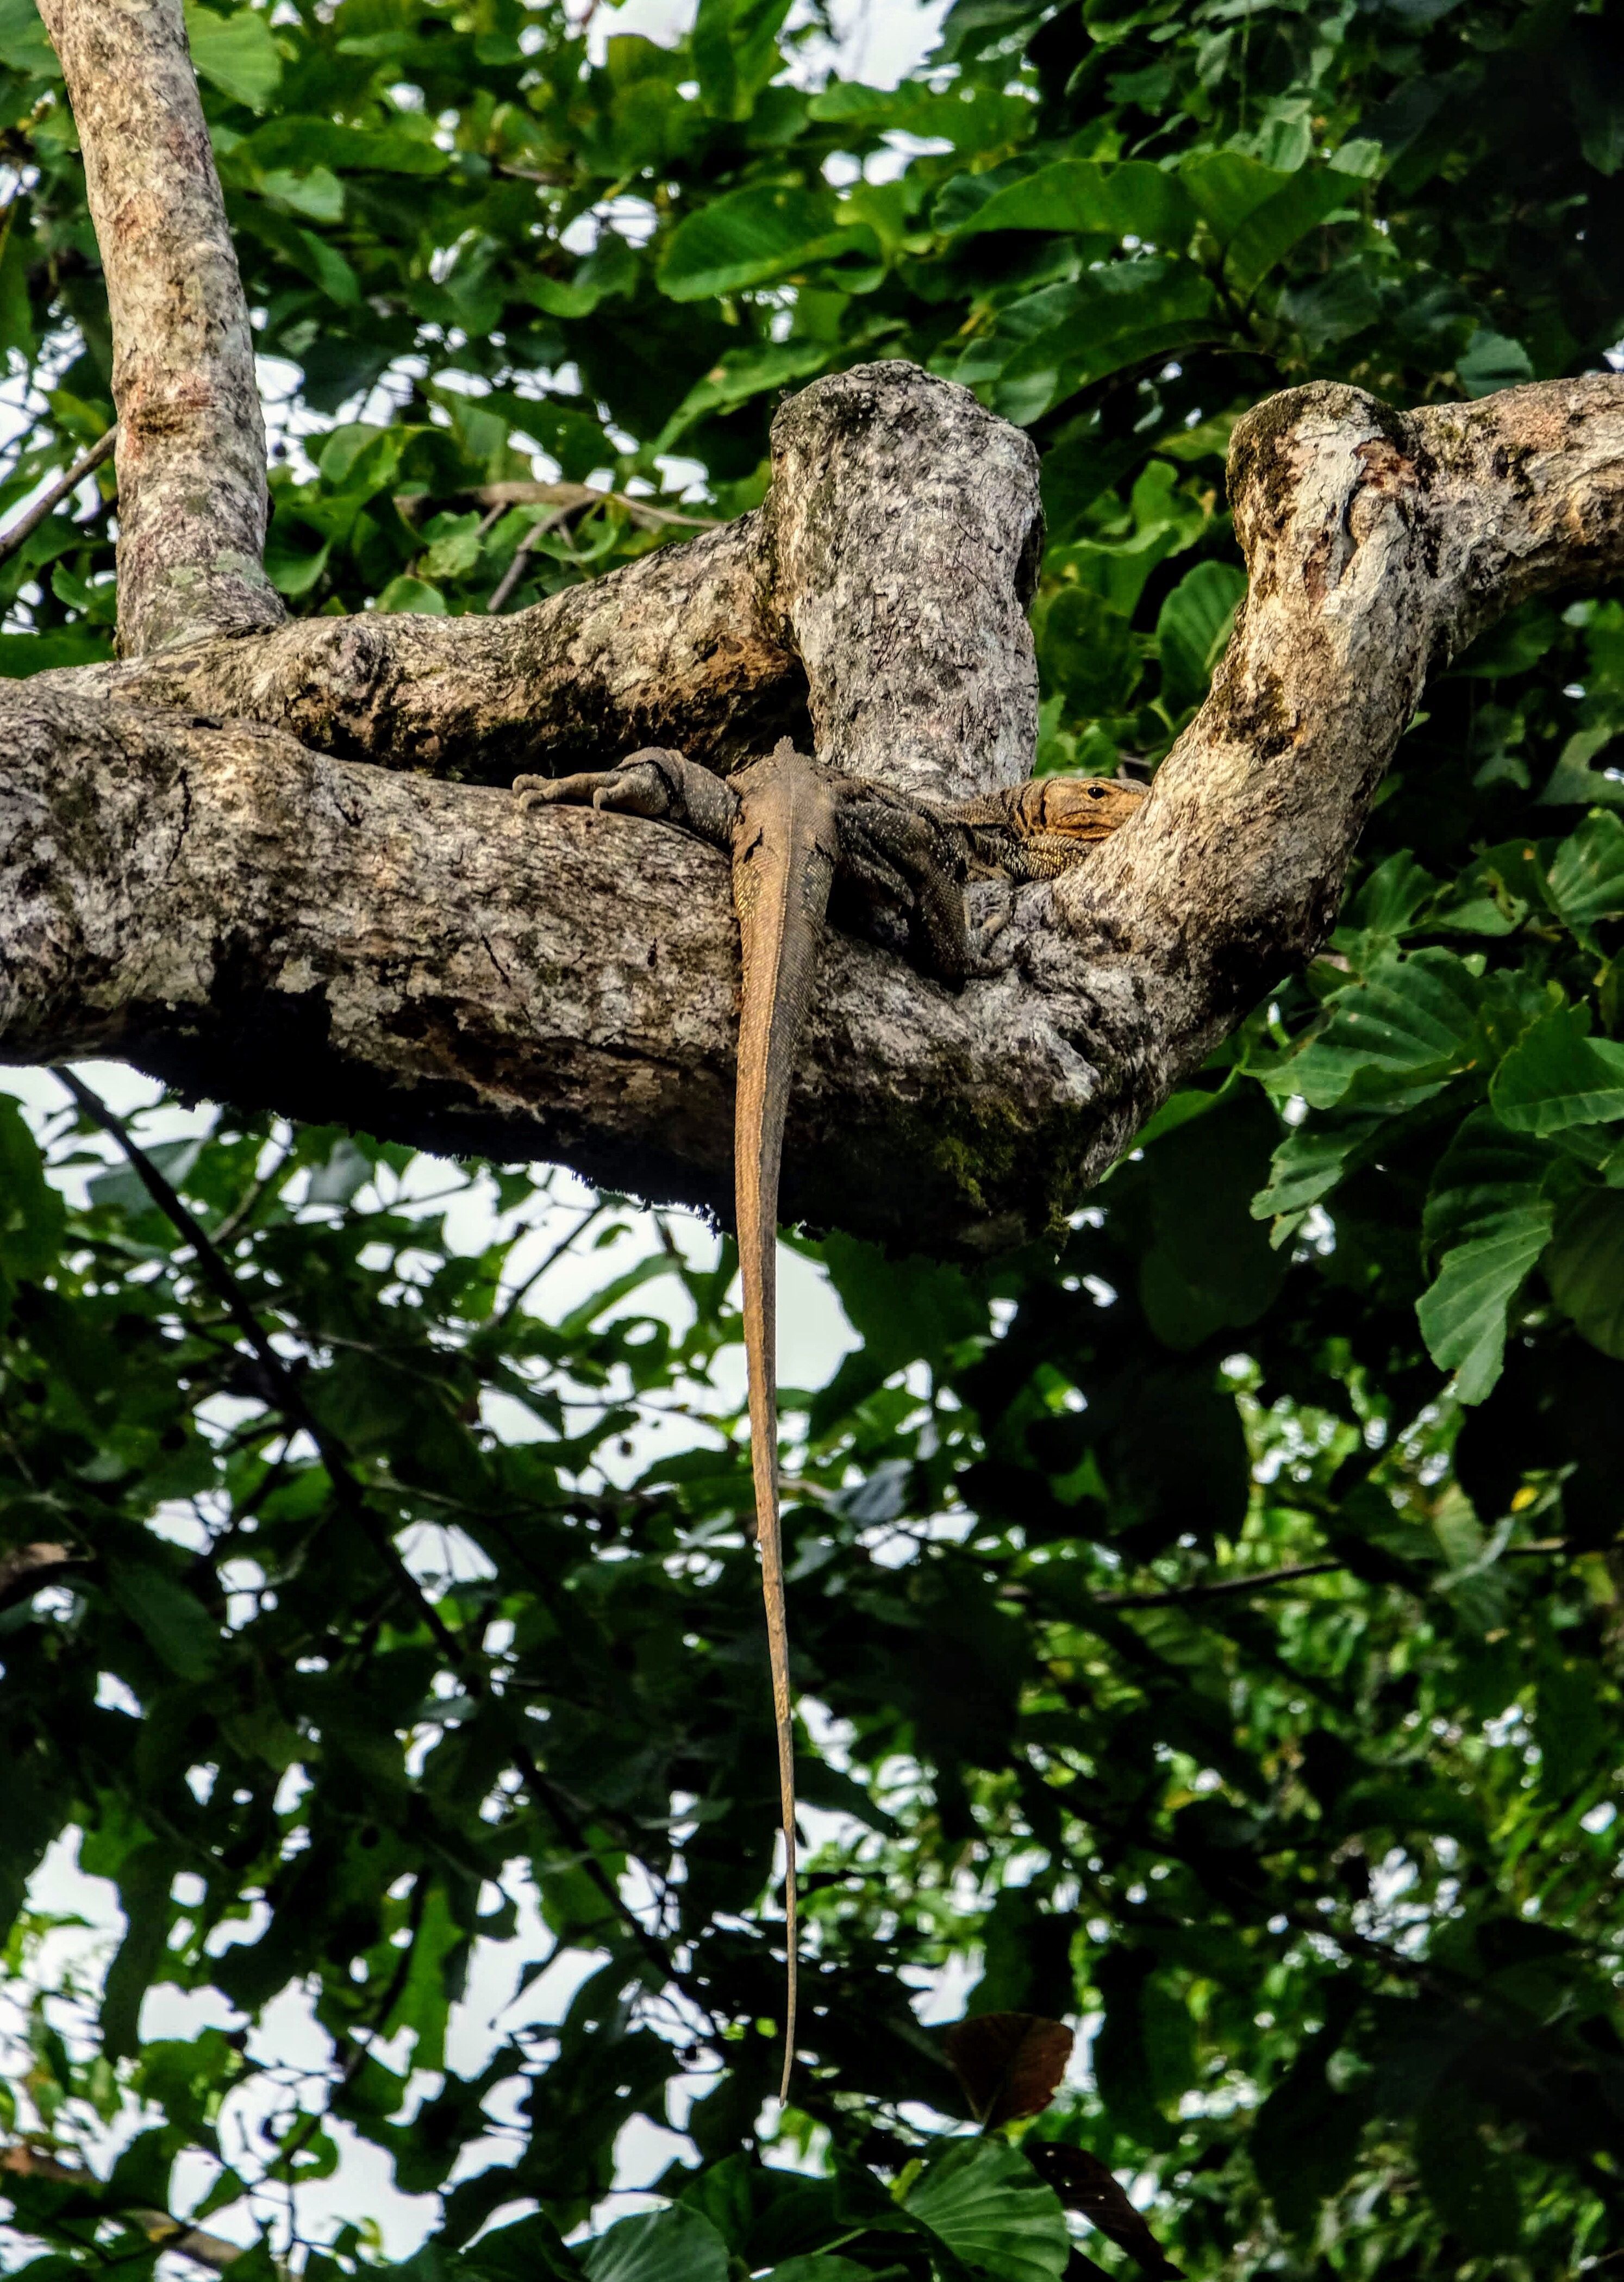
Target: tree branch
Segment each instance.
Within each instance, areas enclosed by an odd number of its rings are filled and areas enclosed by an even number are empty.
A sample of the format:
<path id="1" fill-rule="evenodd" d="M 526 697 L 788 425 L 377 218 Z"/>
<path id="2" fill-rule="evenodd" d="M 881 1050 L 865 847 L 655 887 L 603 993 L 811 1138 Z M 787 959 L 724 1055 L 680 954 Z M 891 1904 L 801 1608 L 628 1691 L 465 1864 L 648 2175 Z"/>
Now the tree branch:
<path id="1" fill-rule="evenodd" d="M 44 675 L 0 691 L 0 1052 L 21 1061 L 112 1052 L 193 1092 L 361 1125 L 436 1149 L 565 1160 L 599 1182 L 726 1211 L 736 950 L 724 864 L 690 838 L 636 819 L 561 808 L 522 818 L 505 796 L 313 754 L 281 731 L 130 701 L 225 687 L 240 703 L 406 757 L 442 723 L 441 765 L 470 765 L 491 748 L 622 740 L 663 709 L 692 695 L 716 748 L 793 687 L 792 652 L 773 646 L 769 612 L 809 627 L 811 705 L 873 773 L 952 787 L 1009 769 L 1030 654 L 1021 643 L 997 680 L 1032 493 L 959 486 L 935 537 L 977 573 L 957 578 L 906 530 L 911 493 L 877 493 L 900 419 L 938 455 L 985 456 L 996 425 L 965 393 L 894 365 L 820 383 L 781 415 L 775 495 L 756 516 L 511 619 L 318 621 L 126 667 Z M 785 1212 L 914 1247 L 985 1252 L 1051 1226 L 1245 1006 L 1323 939 L 1368 802 L 1434 663 L 1527 594 L 1612 574 L 1624 563 L 1624 380 L 1597 376 L 1403 417 L 1357 392 L 1317 385 L 1269 400 L 1236 430 L 1231 493 L 1254 584 L 1211 694 L 1133 824 L 1056 885 L 1022 890 L 1000 943 L 1006 970 L 953 998 L 888 953 L 835 935 L 806 1042 L 785 1159 Z M 849 666 L 818 611 L 814 521 L 851 539 L 838 572 L 871 669 L 872 721 L 847 697 Z M 936 598 L 936 632 L 873 633 L 907 580 Z M 724 617 L 731 636 L 717 680 L 702 646 Z M 585 730 L 567 721 L 570 687 L 588 692 Z M 796 487 L 808 468 L 824 502 L 815 518 Z M 890 741 L 907 707 L 921 725 L 908 746 Z M 525 722 L 526 687 L 542 691 L 541 723 Z"/>
<path id="2" fill-rule="evenodd" d="M 86 477 L 95 471 L 112 452 L 119 434 L 115 424 L 88 450 L 23 514 L 0 535 L 0 563 L 9 558 Z"/>
<path id="3" fill-rule="evenodd" d="M 285 615 L 261 563 L 267 507 L 265 439 L 249 318 L 186 42 L 182 0 L 149 0 L 140 8 L 94 0 L 41 0 L 41 14 L 62 66 L 84 156 L 89 200 L 105 276 L 113 339 L 113 395 L 119 416 L 119 627 L 121 649 L 132 656 L 207 635 L 267 629 Z"/>

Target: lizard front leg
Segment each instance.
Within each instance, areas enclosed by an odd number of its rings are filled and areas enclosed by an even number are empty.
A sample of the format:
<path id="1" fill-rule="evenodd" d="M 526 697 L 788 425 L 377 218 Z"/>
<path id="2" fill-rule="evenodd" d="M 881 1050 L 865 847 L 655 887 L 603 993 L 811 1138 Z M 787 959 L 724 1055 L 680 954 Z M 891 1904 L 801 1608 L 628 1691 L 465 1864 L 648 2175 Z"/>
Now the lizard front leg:
<path id="1" fill-rule="evenodd" d="M 740 812 L 740 800 L 723 779 L 672 750 L 648 747 L 630 756 L 611 769 L 555 779 L 530 775 L 516 777 L 512 787 L 524 810 L 548 804 L 590 804 L 599 810 L 630 814 L 668 822 L 688 830 L 724 850 L 731 851 Z"/>

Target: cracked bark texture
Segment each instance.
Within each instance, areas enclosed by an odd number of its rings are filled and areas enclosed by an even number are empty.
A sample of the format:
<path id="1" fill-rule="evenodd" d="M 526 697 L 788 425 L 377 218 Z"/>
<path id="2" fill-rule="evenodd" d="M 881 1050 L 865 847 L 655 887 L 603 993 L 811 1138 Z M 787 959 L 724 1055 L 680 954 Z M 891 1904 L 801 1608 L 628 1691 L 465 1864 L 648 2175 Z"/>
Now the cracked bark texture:
<path id="1" fill-rule="evenodd" d="M 563 1159 L 601 1181 L 727 1211 L 737 945 L 723 858 L 667 827 L 584 809 L 521 813 L 506 793 L 316 753 L 282 729 L 138 702 L 127 675 L 48 674 L 0 693 L 9 757 L 0 789 L 0 1035 L 10 1059 L 118 1053 L 190 1091 L 360 1125 L 442 1149 Z M 1023 889 L 1003 938 L 1007 966 L 955 997 L 880 949 L 835 936 L 807 1036 L 785 1153 L 785 1212 L 908 1246 L 967 1254 L 998 1248 L 1051 1226 L 1242 1008 L 1322 938 L 1373 790 L 1417 701 L 1426 672 L 1520 598 L 1624 568 L 1624 382 L 1602 376 L 1404 416 L 1357 391 L 1316 385 L 1268 400 L 1237 427 L 1231 491 L 1252 585 L 1211 694 L 1132 824 L 1056 884 Z M 761 564 L 761 526 L 746 524 L 671 556 Z M 234 672 L 305 630 L 199 653 Z M 886 385 L 945 390 L 899 367 Z M 973 760 L 994 780 L 992 732 Z M 826 382 L 820 400 L 839 411 L 843 382 Z"/>
<path id="2" fill-rule="evenodd" d="M 504 619 L 372 617 L 286 624 L 258 571 L 265 468 L 247 327 L 174 0 L 43 0 L 80 119 L 120 348 L 122 663 L 0 687 L 0 1056 L 17 1061 L 115 1053 L 195 1093 L 500 1158 L 556 1157 L 617 1186 L 728 1210 L 738 950 L 724 860 L 682 834 L 626 816 L 556 808 L 523 817 L 502 786 L 515 773 L 607 765 L 642 743 L 673 745 L 725 773 L 788 733 L 832 763 L 916 794 L 971 796 L 1026 774 L 1037 726 L 1032 649 L 1022 614 L 1041 535 L 1032 448 L 961 389 L 893 361 L 817 382 L 778 414 L 771 492 L 757 513 Z M 881 949 L 835 936 L 807 1033 L 785 1147 L 785 1212 L 913 1247 L 982 1253 L 1050 1228 L 1252 1000 L 1324 939 L 1368 803 L 1432 668 L 1527 594 L 1615 576 L 1624 565 L 1624 379 L 1601 375 L 1404 415 L 1353 389 L 1317 384 L 1268 400 L 1235 428 L 1229 491 L 1251 584 L 1210 695 L 1130 826 L 1055 884 L 1022 889 L 1000 943 L 1003 969 L 954 997 Z"/>
<path id="3" fill-rule="evenodd" d="M 249 319 L 185 36 L 182 0 L 40 0 L 40 13 L 62 66 L 84 158 L 89 200 L 106 283 L 113 343 L 113 394 L 119 418 L 119 640 L 128 656 L 213 634 L 275 626 L 285 615 L 261 563 L 267 507 L 264 431 Z"/>

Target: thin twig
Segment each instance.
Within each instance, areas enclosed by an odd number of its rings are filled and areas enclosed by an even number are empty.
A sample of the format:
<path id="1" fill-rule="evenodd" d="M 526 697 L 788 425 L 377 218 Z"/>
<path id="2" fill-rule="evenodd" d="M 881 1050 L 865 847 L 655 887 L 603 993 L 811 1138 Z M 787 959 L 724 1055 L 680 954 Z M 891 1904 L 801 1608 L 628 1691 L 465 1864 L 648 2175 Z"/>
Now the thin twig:
<path id="1" fill-rule="evenodd" d="M 520 537 L 511 562 L 486 604 L 487 614 L 499 614 L 524 574 L 532 551 L 545 535 L 564 521 L 569 509 L 561 507 L 539 520 Z"/>
<path id="2" fill-rule="evenodd" d="M 1333 1558 L 1252 1573 L 1245 1576 L 1147 1593 L 1102 1593 L 1094 1596 L 1100 1605 L 1119 1608 L 1149 1608 L 1177 1603 L 1194 1599 L 1218 1597 L 1262 1590 L 1304 1578 L 1342 1571 L 1348 1564 Z"/>
<path id="3" fill-rule="evenodd" d="M 100 467 L 113 449 L 119 433 L 116 423 L 5 532 L 0 534 L 0 563 L 17 551 L 37 527 L 84 478 Z"/>
<path id="4" fill-rule="evenodd" d="M 177 2252 L 221 2274 L 245 2254 L 245 2247 L 159 2211 L 135 2208 L 124 2215 L 163 2252 Z M 0 2172 L 17 2177 L 40 2177 L 58 2183 L 100 2192 L 105 2183 L 86 2169 L 66 2164 L 23 2141 L 0 2146 Z M 278 2271 L 286 2271 L 278 2261 Z"/>
<path id="5" fill-rule="evenodd" d="M 205 1280 L 211 1285 L 278 1393 L 287 1417 L 311 1437 L 334 1489 L 336 1500 L 363 1533 L 465 1686 L 471 1699 L 487 1701 L 486 1674 L 448 1626 L 406 1565 L 343 1453 L 310 1409 L 296 1377 L 274 1347 L 231 1268 L 170 1184 L 112 1112 L 71 1069 L 58 1068 L 55 1074 L 87 1116 L 119 1145 L 143 1186 L 191 1249 Z M 557 1785 L 541 1769 L 510 1723 L 508 1739 L 509 1756 L 535 1802 L 546 1814 L 607 1903 L 659 1972 L 690 2000 L 718 2035 L 722 2025 L 699 1991 L 624 1898 L 590 1845 L 583 1823 Z"/>
<path id="6" fill-rule="evenodd" d="M 1347 1561 L 1327 1559 L 1150 1593 L 1095 1595 L 1097 1604 L 1117 1608 L 1152 1608 L 1196 1600 L 1241 1595 L 1288 1584 L 1297 1580 L 1348 1570 Z M 1566 1539 L 1552 1538 L 1505 1548 L 1499 1557 L 1506 1559 L 1539 1556 L 1572 1550 Z"/>

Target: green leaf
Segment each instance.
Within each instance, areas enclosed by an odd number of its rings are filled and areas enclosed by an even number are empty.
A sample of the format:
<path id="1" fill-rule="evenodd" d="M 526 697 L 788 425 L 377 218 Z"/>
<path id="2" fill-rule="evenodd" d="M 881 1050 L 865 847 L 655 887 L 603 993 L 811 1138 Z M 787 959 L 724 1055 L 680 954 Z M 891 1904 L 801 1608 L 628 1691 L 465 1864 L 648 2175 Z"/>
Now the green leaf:
<path id="1" fill-rule="evenodd" d="M 1054 2191 L 1043 2183 L 1017 2150 L 998 2140 L 955 2141 L 928 2162 L 905 2197 L 904 2208 L 962 2261 L 1000 2282 L 1045 2282 L 1063 2273 L 1071 2253 L 1064 2212 Z"/>
<path id="2" fill-rule="evenodd" d="M 1589 1191 L 1574 1199 L 1562 1214 L 1544 1266 L 1553 1299 L 1586 1339 L 1604 1354 L 1624 1361 L 1624 1191 L 1611 1189 Z"/>
<path id="3" fill-rule="evenodd" d="M 1562 919 L 1577 932 L 1587 935 L 1599 920 L 1624 914 L 1624 822 L 1609 811 L 1591 815 L 1558 847 L 1548 869 L 1547 882 L 1551 900 Z"/>
<path id="4" fill-rule="evenodd" d="M 459 2269 L 467 2282 L 580 2282 L 584 2270 L 576 2255 L 565 2245 L 551 2221 L 539 2212 L 483 2235 L 461 2257 Z"/>
<path id="5" fill-rule="evenodd" d="M 678 225 L 667 244 L 658 274 L 660 290 L 675 301 L 694 301 L 763 283 L 793 268 L 804 268 L 854 251 L 879 251 L 871 229 L 840 226 L 833 194 L 777 185 L 739 190 L 698 209 Z"/>
<path id="6" fill-rule="evenodd" d="M 618 2222 L 589 2247 L 584 2267 L 590 2282 L 728 2282 L 728 2252 L 722 2236 L 701 2214 L 678 2203 L 659 2212 L 641 2214 Z"/>
<path id="7" fill-rule="evenodd" d="M 1147 362 L 1215 337 L 1218 328 L 1214 291 L 1205 275 L 1191 261 L 1157 257 L 1122 260 L 1092 270 L 1049 300 L 1044 296 L 1032 296 L 1032 304 L 1056 312 L 1056 322 L 1042 324 L 1029 338 L 1011 340 L 1009 353 L 986 367 L 986 350 L 972 345 L 955 376 L 968 384 L 989 384 L 993 408 L 1017 424 L 1030 424 L 1079 390 L 1129 366 Z M 1000 314 L 1000 330 L 1009 335 L 1022 325 L 1025 304 L 1017 303 Z"/>
<path id="8" fill-rule="evenodd" d="M 1624 1045 L 1588 1036 L 1589 1010 L 1576 1006 L 1554 1009 L 1535 1023 L 1501 1064 L 1490 1085 L 1489 1098 L 1496 1115 L 1509 1130 L 1545 1137 L 1578 1125 L 1602 1122 L 1624 1116 Z"/>
<path id="9" fill-rule="evenodd" d="M 875 2270 L 837 2254 L 816 2254 L 794 2257 L 773 2267 L 764 2278 L 764 2282 L 874 2282 Z M 895 2267 L 892 2270 L 901 2279 L 904 2270 Z"/>
<path id="10" fill-rule="evenodd" d="M 1470 399 L 1481 398 L 1500 390 L 1530 382 L 1535 377 L 1532 361 L 1520 342 L 1480 328 L 1472 337 L 1456 365 L 1457 376 L 1465 395 Z"/>
<path id="11" fill-rule="evenodd" d="M 1280 188 L 1247 217 L 1230 240 L 1224 272 L 1233 291 L 1249 299 L 1292 248 L 1338 208 L 1347 206 L 1357 194 L 1348 175 L 1329 169 L 1304 169 L 1288 177 Z"/>
<path id="12" fill-rule="evenodd" d="M 1454 952 L 1426 949 L 1408 956 L 1394 955 L 1380 960 L 1364 981 L 1335 993 L 1327 1004 L 1328 1021 L 1303 1050 L 1285 1057 L 1268 1073 L 1271 1089 L 1302 1095 L 1312 1107 L 1328 1107 L 1344 1099 L 1357 1080 L 1367 1096 L 1381 1091 L 1396 1095 L 1442 1081 L 1473 1060 L 1482 987 L 1469 967 Z"/>
<path id="13" fill-rule="evenodd" d="M 1566 805 L 1571 804 L 1624 806 L 1624 778 L 1597 771 L 1590 764 L 1615 742 L 1616 732 L 1611 723 L 1575 734 L 1566 741 L 1551 776 L 1540 796 L 1541 805 Z"/>
<path id="14" fill-rule="evenodd" d="M 265 13 L 244 7 L 226 19 L 189 0 L 185 8 L 186 30 L 195 71 L 233 100 L 254 109 L 261 108 L 275 92 L 282 79 L 282 58 Z"/>
<path id="15" fill-rule="evenodd" d="M 1551 1150 L 1532 1136 L 1510 1134 L 1489 1111 L 1478 1110 L 1465 1118 L 1437 1165 L 1422 1215 L 1422 1236 L 1427 1248 L 1435 1252 L 1500 1233 L 1504 1215 L 1536 1203 L 1558 1160 Z"/>
<path id="16" fill-rule="evenodd" d="M 1162 667 L 1163 702 L 1174 718 L 1205 697 L 1213 672 L 1227 641 L 1237 608 L 1246 591 L 1245 574 L 1230 564 L 1207 561 L 1194 567 L 1168 595 L 1158 616 L 1156 633 Z"/>
<path id="17" fill-rule="evenodd" d="M 1279 1294 L 1288 1264 L 1247 1209 L 1279 1134 L 1279 1122 L 1256 1089 L 1229 1096 L 1208 1114 L 1164 1136 L 1147 1153 L 1142 1172 L 1150 1184 L 1154 1241 L 1141 1255 L 1139 1297 L 1156 1338 L 1178 1352 L 1194 1348 L 1221 1328 L 1243 1328 L 1256 1323 Z"/>
<path id="18" fill-rule="evenodd" d="M 445 615 L 448 608 L 445 595 L 437 586 L 410 574 L 401 574 L 390 580 L 377 596 L 375 607 L 380 614 L 414 613 Z"/>
<path id="19" fill-rule="evenodd" d="M 1307 2038 L 1296 2061 L 1257 2110 L 1248 2141 L 1251 2160 L 1287 2230 L 1301 2232 L 1313 2224 L 1323 2203 L 1342 2188 L 1356 2164 L 1370 2109 L 1369 2100 L 1331 2090 L 1325 2073 L 1330 2041 L 1324 2034 Z"/>
<path id="20" fill-rule="evenodd" d="M 200 1680 L 209 1676 L 219 1662 L 221 1649 L 219 1626 L 193 1594 L 156 1563 L 112 1556 L 104 1564 L 105 1583 L 119 1606 L 133 1619 L 167 1668 L 185 1680 Z"/>
<path id="21" fill-rule="evenodd" d="M 717 413 L 725 414 L 753 399 L 816 376 L 829 364 L 834 351 L 831 344 L 819 339 L 793 338 L 728 352 L 687 393 L 661 431 L 657 448 L 669 451 L 697 422 Z"/>
<path id="22" fill-rule="evenodd" d="M 0 0 L 0 64 L 27 77 L 60 78 L 60 69 L 34 0 Z"/>
<path id="23" fill-rule="evenodd" d="M 1071 710 L 1087 718 L 1117 713 L 1126 706 L 1141 675 L 1141 656 L 1129 622 L 1089 586 L 1068 584 L 1052 597 L 1041 617 L 1038 644 L 1040 664 L 1046 684 L 1063 692 Z"/>
<path id="24" fill-rule="evenodd" d="M 1305 167 L 1292 173 L 1271 167 L 1237 151 L 1206 152 L 1185 162 L 1179 176 L 1201 215 L 1226 251 L 1225 275 L 1234 291 L 1249 297 L 1288 251 L 1339 206 L 1346 206 L 1357 195 L 1354 181 L 1346 172 L 1325 167 Z"/>
<path id="25" fill-rule="evenodd" d="M 1456 1374 L 1455 1392 L 1459 1401 L 1469 1405 L 1481 1401 L 1497 1381 L 1503 1364 L 1509 1305 L 1551 1238 L 1554 1207 L 1547 1201 L 1507 1209 L 1498 1216 L 1496 1232 L 1456 1246 L 1444 1254 L 1436 1279 L 1417 1304 L 1417 1316 L 1430 1354 L 1439 1368 Z"/>
<path id="26" fill-rule="evenodd" d="M 1490 2147 L 1479 2128 L 1475 2110 L 1459 2086 L 1447 2084 L 1435 2090 L 1421 2109 L 1416 2128 L 1415 2148 L 1422 2185 L 1442 2221 L 1465 2248 L 1493 2258 L 1521 2239 L 1522 2219 L 1515 2176 L 1510 2165 Z"/>
<path id="27" fill-rule="evenodd" d="M 40 1151 L 15 1099 L 0 1094 L 0 1285 L 21 1277 L 36 1277 L 44 1274 L 56 1260 L 64 1236 L 66 1219 L 62 1198 L 48 1181 Z"/>
<path id="28" fill-rule="evenodd" d="M 689 41 L 703 105 L 715 117 L 734 121 L 750 117 L 758 93 L 782 66 L 777 36 L 789 11 L 790 0 L 700 0 Z"/>
<path id="29" fill-rule="evenodd" d="M 1071 159 L 1053 161 L 999 189 L 960 223 L 955 234 L 963 238 L 994 230 L 1068 231 L 1104 237 L 1117 244 L 1130 237 L 1162 250 L 1181 249 L 1193 229 L 1196 211 L 1177 177 L 1144 160 L 1108 166 L 1094 160 Z"/>
<path id="30" fill-rule="evenodd" d="M 174 1862 L 170 1845 L 154 1841 L 134 1849 L 122 1861 L 116 1874 L 128 1930 L 106 1973 L 101 2012 L 102 2050 L 105 2058 L 112 2060 L 133 2054 L 139 2047 L 138 2020 L 143 1999 L 165 1956 L 169 1927 L 169 1900 Z"/>
<path id="31" fill-rule="evenodd" d="M 1310 1118 L 1290 1129 L 1273 1152 L 1269 1185 L 1252 1199 L 1249 1210 L 1256 1219 L 1275 1217 L 1287 1223 L 1274 1237 L 1277 1242 L 1292 1232 L 1310 1207 L 1331 1192 L 1343 1177 L 1349 1158 L 1388 1122 L 1385 1114 L 1379 1111 L 1342 1116 Z"/>

